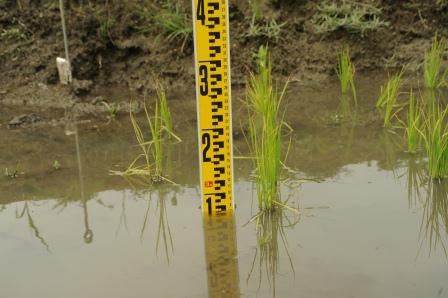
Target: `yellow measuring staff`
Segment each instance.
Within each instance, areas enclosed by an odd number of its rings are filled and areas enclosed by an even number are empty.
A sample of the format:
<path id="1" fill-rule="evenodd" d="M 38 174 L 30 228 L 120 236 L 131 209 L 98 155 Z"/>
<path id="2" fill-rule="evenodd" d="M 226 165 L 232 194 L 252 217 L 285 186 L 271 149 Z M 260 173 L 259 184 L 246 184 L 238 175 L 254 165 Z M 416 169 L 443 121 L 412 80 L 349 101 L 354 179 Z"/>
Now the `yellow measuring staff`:
<path id="1" fill-rule="evenodd" d="M 204 234 L 207 268 L 208 290 L 208 298 L 235 298 L 240 297 L 237 244 L 235 224 L 235 220 L 233 214 L 227 214 L 218 216 L 204 216 Z"/>
<path id="2" fill-rule="evenodd" d="M 233 172 L 231 114 L 230 60 L 228 6 L 228 0 L 193 0 L 193 23 L 194 27 L 196 86 L 198 119 L 199 148 L 202 206 L 203 211 L 211 215 L 231 212 L 234 208 L 233 195 Z"/>

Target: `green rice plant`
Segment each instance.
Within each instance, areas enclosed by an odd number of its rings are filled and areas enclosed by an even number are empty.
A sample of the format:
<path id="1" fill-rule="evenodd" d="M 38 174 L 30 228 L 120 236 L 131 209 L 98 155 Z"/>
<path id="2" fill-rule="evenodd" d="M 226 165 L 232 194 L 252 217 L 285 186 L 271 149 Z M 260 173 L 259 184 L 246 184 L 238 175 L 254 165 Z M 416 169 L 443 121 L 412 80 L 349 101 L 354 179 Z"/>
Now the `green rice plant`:
<path id="1" fill-rule="evenodd" d="M 356 90 L 354 80 L 355 69 L 350 59 L 349 47 L 344 48 L 338 55 L 338 65 L 336 71 L 340 82 L 341 90 L 342 94 L 348 94 L 349 90 L 351 93 L 356 106 L 357 102 Z"/>
<path id="2" fill-rule="evenodd" d="M 283 117 L 280 113 L 280 105 L 286 90 L 288 83 L 285 84 L 283 90 L 279 93 L 275 87 L 274 88 L 271 73 L 271 65 L 267 48 L 262 46 L 259 50 L 257 56 L 257 62 L 258 72 L 255 74 L 251 74 L 247 90 L 246 99 L 249 112 L 249 144 L 253 157 L 256 175 L 256 181 L 259 209 L 270 209 L 282 204 L 279 195 L 279 191 L 280 173 L 282 168 L 281 151 L 281 132 L 283 124 Z"/>
<path id="3" fill-rule="evenodd" d="M 174 183 L 163 176 L 163 164 L 164 152 L 163 145 L 165 137 L 169 135 L 174 136 L 176 139 L 181 140 L 176 136 L 168 131 L 165 121 L 162 116 L 160 107 L 162 98 L 155 101 L 154 116 L 151 116 L 145 101 L 143 105 L 144 109 L 147 127 L 149 131 L 150 139 L 146 139 L 143 131 L 131 108 L 130 116 L 132 125 L 141 153 L 138 155 L 124 172 L 113 172 L 113 173 L 125 176 L 137 176 L 150 177 L 153 184 L 165 181 Z"/>
<path id="4" fill-rule="evenodd" d="M 421 110 L 419 106 L 415 101 L 414 95 L 412 89 L 409 98 L 409 103 L 407 117 L 406 131 L 407 139 L 407 151 L 410 153 L 416 153 L 420 145 L 421 140 L 421 136 L 419 132 L 419 128 L 421 127 L 422 123 Z"/>
<path id="5" fill-rule="evenodd" d="M 156 91 L 158 99 L 160 103 L 160 115 L 163 122 L 165 128 L 168 132 L 168 136 L 172 136 L 174 135 L 172 122 L 171 118 L 171 114 L 168 107 L 167 98 L 165 90 L 163 86 L 160 82 L 156 81 Z"/>
<path id="6" fill-rule="evenodd" d="M 354 1 L 344 1 L 340 4 L 333 2 L 325 1 L 316 7 L 317 10 L 312 19 L 315 31 L 320 34 L 327 34 L 339 30 L 345 30 L 351 33 L 364 35 L 366 32 L 379 30 L 380 29 L 389 26 L 389 23 L 381 19 L 381 9 L 374 6 L 363 3 L 358 3 Z"/>
<path id="7" fill-rule="evenodd" d="M 438 88 L 445 84 L 448 73 L 448 68 L 442 75 L 442 68 L 443 54 L 446 48 L 446 43 L 445 39 L 439 40 L 437 35 L 435 35 L 432 42 L 431 48 L 429 52 L 425 52 L 424 67 L 424 77 L 425 87 L 432 89 Z"/>
<path id="8" fill-rule="evenodd" d="M 404 73 L 403 68 L 399 73 L 391 77 L 385 85 L 381 87 L 381 92 L 377 100 L 376 105 L 377 108 L 383 108 L 384 110 L 383 119 L 384 117 L 384 127 L 389 128 L 391 125 L 391 120 L 398 112 L 394 109 L 398 106 L 396 105 L 398 98 L 399 92 L 402 85 L 402 77 Z"/>
<path id="9" fill-rule="evenodd" d="M 422 109 L 423 121 L 423 128 L 418 130 L 424 142 L 426 152 L 428 159 L 428 172 L 430 177 L 437 179 L 445 178 L 448 174 L 448 125 L 446 122 L 447 118 L 448 106 L 443 109 L 440 107 L 438 102 L 434 99 L 426 109 Z"/>
<path id="10" fill-rule="evenodd" d="M 426 177 L 425 166 L 421 158 L 414 155 L 409 158 L 407 162 L 408 162 L 407 171 L 407 181 L 406 181 L 408 197 L 409 208 L 417 208 L 417 203 L 421 201 L 422 195 L 422 189 L 425 184 L 427 180 Z"/>

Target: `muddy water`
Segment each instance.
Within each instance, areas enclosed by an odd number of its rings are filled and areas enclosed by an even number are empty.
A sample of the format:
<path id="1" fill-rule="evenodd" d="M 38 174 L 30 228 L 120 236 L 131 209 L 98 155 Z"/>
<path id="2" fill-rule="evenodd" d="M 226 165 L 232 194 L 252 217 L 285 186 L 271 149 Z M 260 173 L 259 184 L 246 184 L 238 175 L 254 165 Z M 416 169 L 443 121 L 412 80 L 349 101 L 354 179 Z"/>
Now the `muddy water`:
<path id="1" fill-rule="evenodd" d="M 123 170 L 138 151 L 126 115 L 113 122 L 1 131 L 0 166 L 12 170 L 19 160 L 21 165 L 17 179 L 0 176 L 0 298 L 37 297 L 373 297 L 448 297 L 448 261 L 445 248 L 448 243 L 448 185 L 429 182 L 425 176 L 424 159 L 404 154 L 401 133 L 390 134 L 375 124 L 375 112 L 370 107 L 375 96 L 368 87 L 360 94 L 367 99 L 358 109 L 362 124 L 354 125 L 349 116 L 342 117 L 337 93 L 311 89 L 303 93 L 310 99 L 318 101 L 317 105 L 306 105 L 291 95 L 287 118 L 295 129 L 282 194 L 290 206 L 299 208 L 300 214 L 290 211 L 265 215 L 249 221 L 257 213 L 250 161 L 235 159 L 235 189 L 237 206 L 234 218 L 203 219 L 199 208 L 196 137 L 194 114 L 190 117 L 189 109 L 194 109 L 194 103 L 176 100 L 174 118 L 179 118 L 177 129 L 184 142 L 167 146 L 166 175 L 178 184 L 145 187 L 138 181 L 109 175 L 109 170 Z M 244 138 L 240 136 L 235 142 L 237 156 L 245 156 Z M 60 165 L 59 170 L 52 167 L 56 159 Z M 321 124 L 317 129 L 311 123 Z"/>

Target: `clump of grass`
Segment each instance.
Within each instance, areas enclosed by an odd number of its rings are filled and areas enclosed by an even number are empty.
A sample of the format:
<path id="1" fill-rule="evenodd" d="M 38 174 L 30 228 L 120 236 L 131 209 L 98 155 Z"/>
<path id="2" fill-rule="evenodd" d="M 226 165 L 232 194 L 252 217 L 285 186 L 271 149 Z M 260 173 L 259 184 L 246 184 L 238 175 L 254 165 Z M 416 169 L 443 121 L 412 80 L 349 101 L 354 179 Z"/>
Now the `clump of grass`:
<path id="1" fill-rule="evenodd" d="M 428 171 L 430 177 L 438 179 L 447 177 L 448 173 L 448 126 L 446 122 L 446 117 L 448 110 L 448 106 L 443 109 L 440 108 L 438 103 L 434 100 L 431 104 L 430 108 L 423 112 L 424 118 L 423 128 L 420 133 L 424 141 L 426 153 L 428 158 Z"/>
<path id="2" fill-rule="evenodd" d="M 19 175 L 24 174 L 22 171 L 22 167 L 20 161 L 17 161 L 15 168 L 12 170 L 5 168 L 4 175 L 9 178 L 14 179 L 19 177 Z"/>
<path id="3" fill-rule="evenodd" d="M 99 24 L 97 31 L 98 37 L 104 42 L 112 41 L 112 37 L 111 32 L 116 23 L 116 19 L 107 12 L 108 13 L 98 13 L 97 16 L 97 20 Z"/>
<path id="4" fill-rule="evenodd" d="M 421 110 L 420 106 L 416 103 L 413 91 L 411 90 L 409 97 L 409 103 L 407 115 L 406 131 L 407 141 L 407 151 L 410 153 L 416 153 L 420 145 L 421 140 L 421 136 L 419 132 L 419 128 L 421 127 L 422 123 Z"/>
<path id="5" fill-rule="evenodd" d="M 257 21 L 263 19 L 264 15 L 263 14 L 263 9 L 266 4 L 267 1 L 265 0 L 249 0 L 249 6 L 252 13 L 252 18 Z"/>
<path id="6" fill-rule="evenodd" d="M 424 77 L 425 87 L 432 89 L 438 88 L 445 84 L 448 73 L 448 68 L 442 75 L 442 55 L 446 48 L 446 43 L 445 39 L 439 40 L 436 34 L 433 39 L 430 51 L 425 53 L 424 66 Z"/>
<path id="7" fill-rule="evenodd" d="M 268 39 L 272 39 L 276 41 L 279 39 L 282 28 L 286 25 L 286 22 L 282 23 L 278 23 L 275 19 L 257 20 L 253 18 L 250 24 L 248 32 L 243 36 L 251 38 L 260 37 L 264 37 Z"/>
<path id="8" fill-rule="evenodd" d="M 271 65 L 267 47 L 261 46 L 256 56 L 258 70 L 256 74 L 251 74 L 247 92 L 247 104 L 249 111 L 249 143 L 253 157 L 256 174 L 256 181 L 259 209 L 268 210 L 280 204 L 279 191 L 280 172 L 282 167 L 281 154 L 281 132 L 283 124 L 283 119 L 280 113 L 280 105 L 288 84 L 286 83 L 281 93 L 274 87 L 271 72 Z"/>
<path id="9" fill-rule="evenodd" d="M 396 115 L 395 109 L 398 98 L 399 93 L 402 83 L 402 77 L 404 73 L 403 68 L 399 73 L 391 77 L 385 85 L 381 87 L 381 91 L 380 95 L 377 100 L 376 105 L 377 108 L 384 108 L 384 127 L 388 128 L 391 126 L 391 122 L 392 118 Z"/>
<path id="10" fill-rule="evenodd" d="M 103 104 L 107 111 L 109 120 L 115 120 L 120 112 L 121 108 L 120 104 L 112 103 L 110 103 L 110 104 L 105 101 L 100 102 Z"/>
<path id="11" fill-rule="evenodd" d="M 192 24 L 189 14 L 184 13 L 178 4 L 173 4 L 170 2 L 163 8 L 156 12 L 153 18 L 157 26 L 159 26 L 167 35 L 169 41 L 176 39 L 180 39 L 183 41 L 182 46 L 182 50 L 186 43 L 191 39 L 193 31 Z"/>
<path id="12" fill-rule="evenodd" d="M 357 104 L 357 100 L 356 89 L 355 85 L 354 80 L 355 69 L 350 59 L 350 54 L 349 49 L 350 48 L 346 47 L 339 53 L 338 58 L 338 65 L 336 70 L 340 83 L 342 95 L 347 95 L 350 90 L 351 93 L 356 106 Z"/>
<path id="13" fill-rule="evenodd" d="M 343 1 L 342 4 L 337 4 L 333 2 L 325 1 L 325 2 L 317 6 L 317 11 L 312 19 L 315 31 L 320 34 L 325 34 L 340 30 L 345 30 L 351 33 L 362 34 L 362 35 L 369 31 L 374 31 L 388 26 L 389 23 L 381 19 L 381 9 L 374 6 L 361 3 Z"/>

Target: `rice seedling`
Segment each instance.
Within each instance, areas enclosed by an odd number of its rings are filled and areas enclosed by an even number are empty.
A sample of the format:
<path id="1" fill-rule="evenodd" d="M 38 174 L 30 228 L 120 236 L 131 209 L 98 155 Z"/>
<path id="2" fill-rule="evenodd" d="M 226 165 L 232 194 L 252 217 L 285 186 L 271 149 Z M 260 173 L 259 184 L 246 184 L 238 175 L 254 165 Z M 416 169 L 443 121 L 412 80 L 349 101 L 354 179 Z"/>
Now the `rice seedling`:
<path id="1" fill-rule="evenodd" d="M 21 175 L 25 173 L 22 172 L 22 167 L 20 161 L 17 161 L 15 168 L 12 170 L 5 168 L 4 175 L 7 177 L 12 178 L 10 179 L 18 178 L 20 174 Z"/>
<path id="2" fill-rule="evenodd" d="M 160 115 L 162 120 L 164 124 L 165 129 L 168 131 L 168 136 L 170 137 L 174 135 L 172 122 L 171 118 L 171 114 L 168 107 L 167 98 L 166 93 L 163 86 L 160 82 L 156 82 L 156 91 L 160 104 Z"/>
<path id="3" fill-rule="evenodd" d="M 249 114 L 249 144 L 254 162 L 258 201 L 260 209 L 270 209 L 280 205 L 279 190 L 280 173 L 282 168 L 281 151 L 281 132 L 283 124 L 283 119 L 280 113 L 280 105 L 288 84 L 286 83 L 281 93 L 274 87 L 271 74 L 271 65 L 267 48 L 262 46 L 259 50 L 257 56 L 257 62 L 258 72 L 251 75 L 247 91 L 246 98 Z"/>
<path id="4" fill-rule="evenodd" d="M 422 129 L 419 129 L 420 134 L 424 142 L 426 152 L 428 159 L 428 172 L 430 177 L 437 179 L 445 178 L 448 174 L 448 125 L 446 122 L 447 118 L 448 106 L 442 109 L 434 97 L 432 101 L 426 109 L 422 109 L 423 121 Z"/>
<path id="5" fill-rule="evenodd" d="M 349 47 L 344 48 L 338 55 L 338 65 L 336 70 L 340 83 L 342 95 L 346 95 L 350 91 L 353 97 L 355 105 L 357 105 L 357 101 L 356 90 L 354 81 L 354 77 L 355 69 L 350 59 Z"/>
<path id="6" fill-rule="evenodd" d="M 410 153 L 416 153 L 420 145 L 421 140 L 421 136 L 419 132 L 419 127 L 420 129 L 422 123 L 421 112 L 420 114 L 421 109 L 419 105 L 415 101 L 414 95 L 412 89 L 409 96 L 409 103 L 407 117 L 406 131 L 407 141 L 407 151 Z"/>
<path id="7" fill-rule="evenodd" d="M 163 144 L 166 138 L 172 137 L 181 142 L 181 139 L 172 132 L 172 127 L 171 118 L 168 107 L 166 95 L 161 84 L 157 83 L 156 86 L 158 96 L 154 105 L 154 116 L 150 115 L 149 110 L 145 100 L 143 107 L 146 123 L 149 133 L 150 138 L 148 139 L 142 128 L 136 118 L 131 107 L 130 112 L 131 122 L 141 153 L 135 158 L 124 172 L 120 172 L 110 171 L 114 174 L 118 174 L 124 176 L 132 176 L 149 177 L 153 183 L 159 183 L 163 181 L 174 183 L 163 176 L 163 164 L 165 153 Z"/>
<path id="8" fill-rule="evenodd" d="M 402 83 L 402 77 L 404 73 L 403 69 L 397 74 L 392 76 L 385 85 L 381 87 L 381 92 L 377 100 L 376 105 L 377 108 L 384 108 L 383 115 L 384 121 L 383 123 L 384 127 L 388 128 L 391 126 L 391 122 L 392 118 L 399 112 L 394 109 L 398 106 L 396 105 L 398 98 L 399 93 Z"/>
<path id="9" fill-rule="evenodd" d="M 438 88 L 445 84 L 448 73 L 448 68 L 442 75 L 442 66 L 443 54 L 446 48 L 446 43 L 445 39 L 439 40 L 437 35 L 435 35 L 432 42 L 431 48 L 429 52 L 425 52 L 424 67 L 424 78 L 425 86 L 429 89 L 433 89 Z"/>

